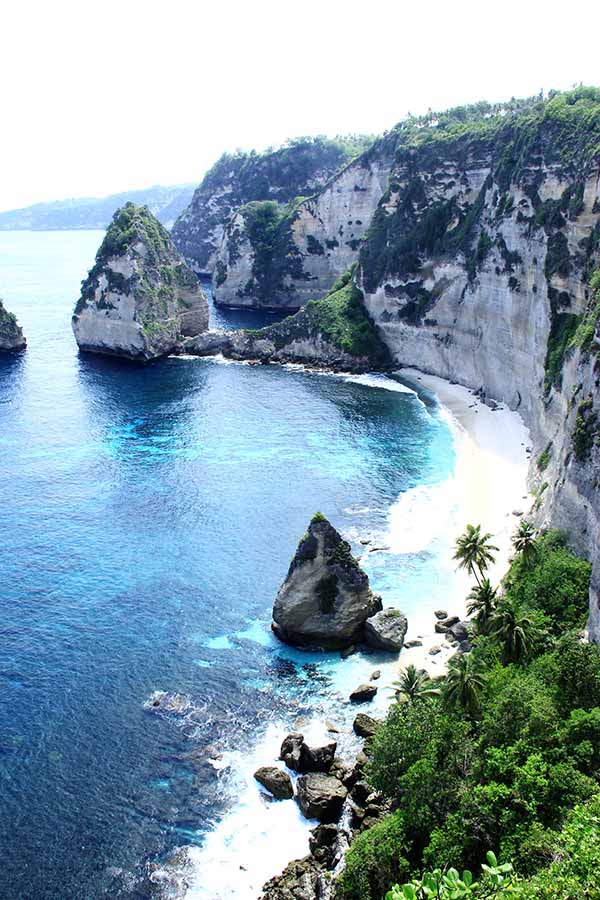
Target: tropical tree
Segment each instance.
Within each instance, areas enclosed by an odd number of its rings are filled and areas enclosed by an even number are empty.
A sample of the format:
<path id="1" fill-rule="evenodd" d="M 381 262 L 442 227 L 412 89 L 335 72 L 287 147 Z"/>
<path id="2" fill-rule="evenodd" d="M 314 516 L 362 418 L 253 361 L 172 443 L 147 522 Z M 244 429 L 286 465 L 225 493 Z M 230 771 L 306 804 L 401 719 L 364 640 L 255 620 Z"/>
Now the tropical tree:
<path id="1" fill-rule="evenodd" d="M 490 620 L 496 608 L 497 593 L 497 589 L 493 588 L 489 579 L 484 578 L 481 583 L 474 587 L 468 596 L 467 613 L 473 618 L 479 633 L 484 634 L 487 632 Z"/>
<path id="2" fill-rule="evenodd" d="M 516 663 L 526 660 L 540 636 L 539 629 L 531 617 L 513 597 L 506 596 L 499 604 L 490 621 L 490 634 L 501 646 L 501 657 L 503 664 Z"/>
<path id="3" fill-rule="evenodd" d="M 480 586 L 483 577 L 483 573 L 495 560 L 494 554 L 499 548 L 489 542 L 492 537 L 491 533 L 481 534 L 481 525 L 475 526 L 468 524 L 464 533 L 456 540 L 456 550 L 453 558 L 459 562 L 459 568 L 463 568 L 473 575 Z"/>
<path id="4" fill-rule="evenodd" d="M 522 519 L 518 527 L 515 532 L 512 539 L 513 546 L 518 553 L 522 554 L 524 560 L 528 564 L 535 555 L 536 551 L 536 546 L 535 542 L 536 532 L 532 523 Z"/>
<path id="5" fill-rule="evenodd" d="M 462 708 L 469 716 L 474 717 L 479 714 L 481 707 L 481 697 L 485 683 L 485 678 L 482 665 L 473 652 L 456 654 L 449 662 L 443 693 L 446 700 L 450 705 Z"/>
<path id="6" fill-rule="evenodd" d="M 412 703 L 418 700 L 439 695 L 440 691 L 434 685 L 432 681 L 424 670 L 418 670 L 414 664 L 410 664 L 402 671 L 398 680 L 392 683 L 391 687 L 394 691 L 397 700 L 408 703 Z"/>

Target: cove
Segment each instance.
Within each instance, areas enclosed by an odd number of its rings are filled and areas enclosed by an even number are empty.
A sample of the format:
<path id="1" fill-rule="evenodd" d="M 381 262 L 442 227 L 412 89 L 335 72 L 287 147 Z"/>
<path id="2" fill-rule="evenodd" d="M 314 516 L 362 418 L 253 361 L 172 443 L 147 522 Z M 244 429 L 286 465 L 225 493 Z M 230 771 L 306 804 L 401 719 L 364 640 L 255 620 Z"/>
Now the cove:
<path id="1" fill-rule="evenodd" d="M 3 882 L 8 897 L 144 897 L 152 894 L 147 865 L 190 843 L 201 848 L 235 804 L 235 794 L 218 772 L 220 755 L 236 750 L 250 759 L 264 730 L 319 711 L 351 685 L 353 663 L 334 655 L 300 654 L 278 644 L 269 631 L 271 603 L 311 514 L 320 508 L 361 552 L 374 589 L 413 616 L 442 602 L 452 575 L 441 567 L 439 543 L 423 540 L 393 547 L 395 552 L 369 553 L 359 541 L 366 536 L 385 543 L 391 509 L 401 495 L 413 498 L 412 516 L 451 475 L 456 457 L 452 432 L 443 416 L 391 379 L 348 378 L 275 367 L 254 367 L 215 360 L 168 359 L 147 367 L 77 354 L 69 324 L 72 307 L 101 236 L 98 232 L 13 233 L 0 233 L 0 290 L 29 336 L 28 353 L 0 362 L 0 504 L 2 611 L 0 626 L 0 773 Z M 169 711 L 153 710 L 149 701 L 157 690 L 179 698 Z M 248 313 L 219 313 L 219 324 L 248 325 Z"/>

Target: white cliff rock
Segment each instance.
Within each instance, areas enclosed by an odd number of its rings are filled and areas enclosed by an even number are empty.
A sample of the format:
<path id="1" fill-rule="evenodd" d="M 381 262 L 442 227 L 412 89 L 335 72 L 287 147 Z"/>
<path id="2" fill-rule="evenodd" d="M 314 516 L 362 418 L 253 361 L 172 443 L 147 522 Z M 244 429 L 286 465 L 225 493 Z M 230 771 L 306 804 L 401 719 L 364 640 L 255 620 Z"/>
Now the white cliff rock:
<path id="1" fill-rule="evenodd" d="M 147 208 L 128 204 L 117 211 L 98 252 L 95 265 L 82 285 L 82 294 L 76 306 L 72 321 L 73 330 L 80 349 L 146 361 L 166 355 L 178 347 L 183 338 L 203 333 L 208 328 L 208 302 L 194 274 L 186 267 L 174 246 L 168 233 Z"/>

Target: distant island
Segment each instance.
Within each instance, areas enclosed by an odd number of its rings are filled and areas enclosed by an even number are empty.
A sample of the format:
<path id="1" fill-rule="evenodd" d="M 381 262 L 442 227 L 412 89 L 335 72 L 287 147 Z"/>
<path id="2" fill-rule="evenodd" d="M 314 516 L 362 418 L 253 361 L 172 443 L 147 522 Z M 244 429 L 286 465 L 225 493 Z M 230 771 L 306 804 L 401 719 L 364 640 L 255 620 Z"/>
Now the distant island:
<path id="1" fill-rule="evenodd" d="M 195 187 L 192 183 L 172 186 L 155 186 L 144 189 L 114 194 L 101 198 L 77 198 L 37 204 L 23 208 L 0 213 L 0 230 L 43 230 L 94 229 L 107 228 L 116 210 L 129 202 L 148 207 L 165 227 L 171 228 L 175 221 L 191 201 Z"/>

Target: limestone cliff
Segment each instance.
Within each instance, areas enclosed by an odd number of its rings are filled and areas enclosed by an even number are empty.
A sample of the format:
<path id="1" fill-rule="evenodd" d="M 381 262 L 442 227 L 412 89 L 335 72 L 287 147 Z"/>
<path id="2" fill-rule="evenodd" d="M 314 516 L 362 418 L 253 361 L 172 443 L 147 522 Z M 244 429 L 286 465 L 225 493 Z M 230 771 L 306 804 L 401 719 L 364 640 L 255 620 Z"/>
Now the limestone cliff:
<path id="1" fill-rule="evenodd" d="M 220 305 L 299 309 L 309 300 L 322 297 L 353 262 L 383 192 L 386 188 L 397 138 L 395 133 L 378 141 L 355 160 L 346 165 L 312 196 L 284 206 L 271 201 L 245 204 L 229 219 L 216 253 L 215 276 L 215 299 Z"/>
<path id="2" fill-rule="evenodd" d="M 20 327 L 14 314 L 7 311 L 0 298 L 0 352 L 16 351 L 25 349 L 26 345 L 26 340 L 21 327 Z"/>
<path id="3" fill-rule="evenodd" d="M 419 124 L 397 153 L 397 160 L 361 251 L 357 282 L 364 292 L 364 303 L 398 365 L 411 365 L 475 388 L 518 409 L 531 430 L 539 462 L 532 471 L 538 522 L 563 528 L 576 549 L 594 562 L 589 626 L 595 639 L 600 640 L 600 452 L 598 366 L 598 278 L 591 280 L 600 252 L 600 90 L 581 88 L 545 101 L 529 102 L 520 109 L 505 108 L 499 115 L 464 108 L 440 121 Z"/>
<path id="4" fill-rule="evenodd" d="M 184 337 L 202 333 L 208 326 L 208 302 L 193 272 L 186 266 L 176 250 L 167 231 L 147 208 L 129 203 L 115 213 L 96 257 L 95 265 L 82 285 L 82 291 L 72 319 L 73 329 L 79 348 L 90 351 L 123 356 L 142 361 L 154 359 L 174 351 Z"/>
<path id="5" fill-rule="evenodd" d="M 286 578 L 278 593 L 273 610 L 273 631 L 283 640 L 294 645 L 333 648 L 347 647 L 362 637 L 365 621 L 381 609 L 381 599 L 372 594 L 367 576 L 352 555 L 349 546 L 323 515 L 317 513 L 311 521 L 307 532 L 300 542 Z"/>
<path id="6" fill-rule="evenodd" d="M 297 198 L 312 195 L 353 155 L 365 145 L 366 139 L 362 138 L 330 140 L 325 138 L 301 138 L 289 142 L 283 147 L 260 154 L 253 151 L 249 153 L 224 154 L 207 174 L 197 189 L 189 206 L 178 218 L 172 230 L 173 240 L 188 264 L 198 273 L 212 275 L 217 261 L 217 254 L 230 218 L 244 205 L 258 201 L 271 201 L 281 207 Z"/>

